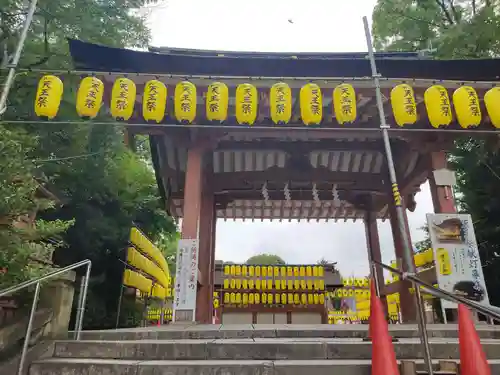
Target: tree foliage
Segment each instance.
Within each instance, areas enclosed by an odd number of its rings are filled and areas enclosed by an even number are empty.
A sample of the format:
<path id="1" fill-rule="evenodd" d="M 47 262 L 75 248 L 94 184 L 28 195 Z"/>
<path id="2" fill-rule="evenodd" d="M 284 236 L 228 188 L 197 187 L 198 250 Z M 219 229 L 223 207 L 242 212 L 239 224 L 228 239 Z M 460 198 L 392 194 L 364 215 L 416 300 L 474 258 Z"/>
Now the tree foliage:
<path id="1" fill-rule="evenodd" d="M 61 243 L 60 234 L 72 224 L 72 220 L 64 221 L 57 219 L 47 221 L 39 220 L 33 224 L 32 219 L 37 210 L 49 207 L 54 203 L 38 194 L 40 184 L 35 180 L 36 168 L 32 161 L 26 157 L 26 153 L 36 146 L 36 139 L 20 130 L 12 130 L 0 125 L 0 152 L 1 157 L 0 168 L 0 245 L 1 250 L 0 255 L 0 289 L 46 273 L 50 268 L 52 253 Z"/>
<path id="2" fill-rule="evenodd" d="M 255 265 L 283 265 L 287 263 L 282 259 L 282 258 L 277 255 L 265 253 L 263 253 L 251 257 L 245 262 L 246 264 Z"/>
<path id="3" fill-rule="evenodd" d="M 121 278 L 123 270 L 123 260 L 131 226 L 136 225 L 162 248 L 166 238 L 170 238 L 176 229 L 174 221 L 165 213 L 149 158 L 150 154 L 147 139 L 141 138 L 140 154 L 132 154 L 123 143 L 124 135 L 122 127 L 98 126 L 78 121 L 72 124 L 28 124 L 17 129 L 26 136 L 18 141 L 18 163 L 27 163 L 33 159 L 33 169 L 25 168 L 15 196 L 9 205 L 29 205 L 33 189 L 31 181 L 35 174 L 62 198 L 62 204 L 40 207 L 39 217 L 43 220 L 37 228 L 49 228 L 51 223 L 57 223 L 64 231 L 57 243 L 64 245 L 55 251 L 53 259 L 57 265 L 65 265 L 87 258 L 93 261 L 93 271 L 86 324 L 94 328 L 105 328 L 114 323 L 118 296 L 121 290 Z M 26 43 L 20 66 L 55 69 L 66 69 L 72 66 L 66 38 L 73 38 L 109 46 L 146 48 L 150 35 L 138 8 L 153 1 L 145 0 L 96 0 L 60 1 L 40 0 Z M 0 63 L 3 67 L 9 62 L 24 19 L 26 2 L 19 0 L 0 0 Z M 31 119 L 38 74 L 18 74 L 10 96 L 8 110 L 3 118 L 9 120 Z M 64 79 L 64 94 L 58 118 L 66 120 L 77 120 L 74 104 L 79 77 L 66 77 Z M 29 241 L 23 240 L 17 247 L 17 253 L 22 254 Z M 0 209 L 14 215 L 17 211 L 4 204 Z M 11 263 L 23 267 L 26 263 L 21 259 Z M 8 191 L 0 191 L 2 198 L 8 196 Z M 46 245 L 49 253 L 54 245 Z M 11 233 L 8 241 L 15 237 Z M 12 133 L 6 133 L 9 139 Z"/>
<path id="4" fill-rule="evenodd" d="M 490 0 L 451 1 L 435 0 L 414 1 L 408 0 L 378 0 L 373 15 L 373 30 L 376 48 L 395 51 L 418 51 L 431 46 L 435 49 L 433 53 L 436 58 L 473 58 L 498 57 L 500 52 L 500 15 L 498 3 Z M 457 196 L 460 210 L 472 215 L 482 263 L 491 303 L 500 306 L 500 279 L 499 266 L 500 223 L 499 219 L 500 205 L 497 192 L 500 181 L 500 157 L 496 140 L 472 139 L 459 139 L 449 158 L 453 167 L 457 174 Z M 427 239 L 416 247 L 426 247 L 430 244 Z"/>

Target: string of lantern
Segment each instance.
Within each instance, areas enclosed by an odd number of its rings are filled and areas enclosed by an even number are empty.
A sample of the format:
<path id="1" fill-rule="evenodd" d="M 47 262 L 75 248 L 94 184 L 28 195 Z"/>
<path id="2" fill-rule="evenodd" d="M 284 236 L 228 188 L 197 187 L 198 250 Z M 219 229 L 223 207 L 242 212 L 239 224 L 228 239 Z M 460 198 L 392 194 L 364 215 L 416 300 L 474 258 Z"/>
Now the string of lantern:
<path id="1" fill-rule="evenodd" d="M 474 128 L 480 125 L 482 118 L 479 96 L 472 86 L 462 86 L 454 91 L 451 100 L 446 88 L 440 85 L 433 85 L 424 92 L 424 102 L 430 124 L 435 128 L 447 127 L 453 121 L 452 102 L 457 120 L 463 129 Z M 51 120 L 57 116 L 63 93 L 63 83 L 59 77 L 51 75 L 41 77 L 39 82 L 35 102 L 35 112 L 37 116 Z M 103 104 L 104 84 L 98 77 L 88 76 L 81 81 L 77 92 L 76 111 L 80 117 L 87 119 L 95 118 Z M 110 105 L 111 116 L 118 121 L 127 121 L 133 116 L 137 93 L 136 84 L 128 78 L 115 79 L 112 89 Z M 407 84 L 399 84 L 391 90 L 390 101 L 395 122 L 400 127 L 414 124 L 418 121 L 417 107 L 413 88 Z M 161 123 L 165 118 L 167 98 L 167 87 L 162 81 L 150 80 L 145 84 L 142 107 L 142 117 L 148 122 Z M 174 92 L 174 117 L 181 124 L 193 124 L 197 115 L 197 87 L 190 81 L 181 81 L 176 84 Z M 323 118 L 323 93 L 320 85 L 309 83 L 302 86 L 299 96 L 301 121 L 306 125 L 320 125 Z M 235 99 L 235 112 L 236 122 L 241 125 L 254 125 L 258 115 L 258 95 L 257 88 L 249 82 L 237 85 Z M 351 84 L 342 83 L 333 89 L 333 109 L 336 121 L 340 124 L 353 123 L 357 117 L 356 92 Z M 228 119 L 229 93 L 227 85 L 221 82 L 214 82 L 207 87 L 206 116 L 210 122 L 221 124 Z M 292 108 L 292 98 L 290 86 L 280 81 L 270 88 L 270 113 L 272 121 L 277 125 L 287 124 L 291 120 Z M 500 87 L 493 87 L 484 94 L 484 104 L 493 127 L 500 128 L 500 107 L 496 105 L 500 98 Z"/>

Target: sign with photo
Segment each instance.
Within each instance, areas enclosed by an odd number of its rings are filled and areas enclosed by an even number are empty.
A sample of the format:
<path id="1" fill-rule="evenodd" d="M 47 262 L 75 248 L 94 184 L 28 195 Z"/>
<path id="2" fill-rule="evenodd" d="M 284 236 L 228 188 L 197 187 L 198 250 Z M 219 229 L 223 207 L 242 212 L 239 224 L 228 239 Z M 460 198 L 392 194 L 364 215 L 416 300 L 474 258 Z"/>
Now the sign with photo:
<path id="1" fill-rule="evenodd" d="M 193 318 L 196 307 L 196 301 L 198 270 L 198 259 L 199 247 L 198 240 L 194 239 L 181 239 L 178 243 L 176 266 L 175 291 L 174 300 L 174 310 L 193 310 Z"/>
<path id="2" fill-rule="evenodd" d="M 489 305 L 489 300 L 487 292 L 476 240 L 471 216 L 467 214 L 427 214 L 428 227 L 434 255 L 438 287 L 462 297 L 484 305 Z M 457 308 L 456 304 L 443 299 L 442 308 Z"/>

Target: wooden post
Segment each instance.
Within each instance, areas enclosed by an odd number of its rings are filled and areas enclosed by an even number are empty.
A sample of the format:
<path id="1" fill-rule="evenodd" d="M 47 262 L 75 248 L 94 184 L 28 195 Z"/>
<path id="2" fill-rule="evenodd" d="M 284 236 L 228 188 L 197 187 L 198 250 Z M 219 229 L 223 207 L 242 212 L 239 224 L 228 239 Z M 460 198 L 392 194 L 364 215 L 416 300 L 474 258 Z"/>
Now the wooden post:
<path id="1" fill-rule="evenodd" d="M 434 170 L 447 169 L 446 153 L 443 151 L 431 153 L 431 164 L 429 172 L 429 181 L 431 194 L 435 213 L 456 213 L 456 207 L 454 198 L 452 192 L 451 187 L 443 186 L 437 186 L 434 177 Z"/>

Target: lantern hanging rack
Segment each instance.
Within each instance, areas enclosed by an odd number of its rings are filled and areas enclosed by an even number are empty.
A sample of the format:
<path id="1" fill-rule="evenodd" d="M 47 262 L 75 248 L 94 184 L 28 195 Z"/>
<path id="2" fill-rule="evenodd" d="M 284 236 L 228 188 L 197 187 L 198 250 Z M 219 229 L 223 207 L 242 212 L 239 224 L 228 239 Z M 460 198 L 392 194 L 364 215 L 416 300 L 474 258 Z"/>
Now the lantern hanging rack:
<path id="1" fill-rule="evenodd" d="M 2 120 L 2 124 L 18 125 L 35 124 L 52 125 L 56 124 L 63 125 L 67 125 L 90 124 L 100 126 L 117 126 L 135 127 L 139 128 L 143 127 L 161 129 L 176 128 L 195 129 L 193 128 L 204 129 L 231 130 L 244 131 L 260 130 L 275 131 L 303 131 L 309 134 L 316 132 L 360 132 L 375 133 L 380 132 L 380 128 L 340 127 L 316 127 L 312 128 L 305 126 L 264 126 L 254 125 L 250 127 L 239 125 L 235 125 L 191 124 L 187 125 L 174 123 L 158 124 L 144 123 L 131 123 L 116 121 L 106 121 L 102 122 L 88 121 L 55 121 L 33 120 Z M 413 129 L 406 127 L 402 128 L 392 128 L 388 129 L 389 132 L 398 133 L 413 132 L 450 133 L 467 134 L 471 133 L 478 134 L 500 134 L 500 130 L 487 130 L 478 128 L 474 129 L 427 128 L 425 129 Z"/>
<path id="2" fill-rule="evenodd" d="M 355 88 L 373 88 L 372 78 L 368 76 L 364 77 L 277 77 L 243 76 L 203 75 L 161 74 L 149 73 L 96 71 L 88 70 L 69 70 L 39 69 L 19 68 L 17 75 L 33 73 L 60 75 L 81 75 L 112 76 L 130 78 L 139 77 L 143 77 L 151 79 L 162 79 L 164 83 L 176 83 L 183 80 L 188 80 L 194 84 L 208 85 L 214 81 L 224 81 L 233 86 L 243 83 L 251 83 L 259 88 L 263 87 L 267 88 L 278 82 L 288 83 L 291 88 L 301 88 L 304 84 L 311 83 L 316 83 L 322 88 L 334 88 L 338 85 L 344 83 L 354 83 Z M 500 81 L 464 81 L 429 79 L 391 78 L 379 78 L 381 88 L 392 88 L 398 84 L 405 83 L 417 87 L 427 88 L 428 86 L 439 84 L 447 88 L 458 88 L 465 85 L 469 85 L 475 88 L 491 88 L 500 85 Z"/>

